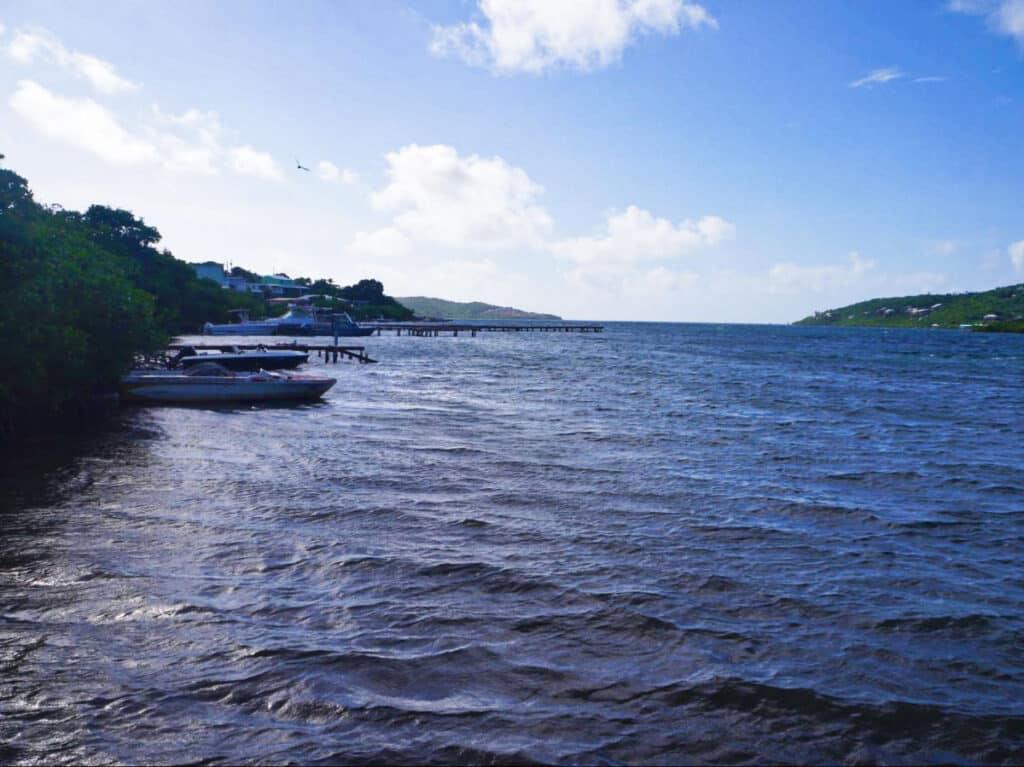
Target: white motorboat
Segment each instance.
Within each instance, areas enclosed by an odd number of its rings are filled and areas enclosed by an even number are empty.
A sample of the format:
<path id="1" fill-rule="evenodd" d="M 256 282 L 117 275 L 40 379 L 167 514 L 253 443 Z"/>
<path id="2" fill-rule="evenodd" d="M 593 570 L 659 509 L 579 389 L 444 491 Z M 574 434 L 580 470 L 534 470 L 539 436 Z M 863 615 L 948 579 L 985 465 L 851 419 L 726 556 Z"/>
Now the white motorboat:
<path id="1" fill-rule="evenodd" d="M 262 370 L 255 373 L 234 373 L 214 363 L 202 363 L 182 372 L 137 370 L 129 373 L 121 379 L 121 396 L 125 401 L 151 403 L 195 403 L 317 400 L 337 382 L 335 378 L 289 373 L 278 373 Z"/>
<path id="2" fill-rule="evenodd" d="M 176 356 L 172 358 L 172 366 L 179 366 L 186 370 L 196 365 L 213 362 L 233 371 L 248 371 L 293 369 L 308 361 L 309 354 L 305 352 L 275 349 L 260 349 L 248 351 L 242 351 L 235 348 L 227 347 L 221 352 L 213 353 L 198 353 L 190 347 L 182 347 Z"/>
<path id="3" fill-rule="evenodd" d="M 203 333 L 207 335 L 235 335 L 256 336 L 275 335 L 278 329 L 279 319 L 274 319 L 254 321 L 250 319 L 248 310 L 239 309 L 229 312 L 233 318 L 233 322 L 225 324 L 205 323 L 203 327 Z"/>
<path id="4" fill-rule="evenodd" d="M 348 337 L 353 336 L 369 336 L 374 332 L 372 328 L 361 328 L 347 313 L 327 314 L 303 301 L 298 301 L 289 305 L 287 313 L 280 317 L 254 321 L 249 318 L 248 310 L 239 309 L 230 311 L 236 321 L 225 324 L 204 323 L 203 333 L 207 335 L 239 335 L 254 336 L 285 335 L 296 336 L 335 335 Z"/>

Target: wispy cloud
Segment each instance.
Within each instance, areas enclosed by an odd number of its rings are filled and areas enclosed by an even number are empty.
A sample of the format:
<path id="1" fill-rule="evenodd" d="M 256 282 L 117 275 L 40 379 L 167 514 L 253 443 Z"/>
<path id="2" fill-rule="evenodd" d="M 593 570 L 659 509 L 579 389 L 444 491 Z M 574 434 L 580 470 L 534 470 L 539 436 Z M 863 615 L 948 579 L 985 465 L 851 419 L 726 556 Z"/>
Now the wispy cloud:
<path id="1" fill-rule="evenodd" d="M 99 92 L 108 95 L 139 89 L 139 85 L 121 76 L 111 63 L 93 55 L 69 49 L 57 38 L 44 30 L 19 32 L 5 48 L 7 55 L 19 63 L 29 64 L 38 59 L 46 61 L 63 69 L 76 77 L 85 79 Z"/>
<path id="2" fill-rule="evenodd" d="M 914 78 L 913 82 L 918 83 L 939 83 L 944 82 L 948 79 L 944 76 L 922 76 Z"/>
<path id="3" fill-rule="evenodd" d="M 897 67 L 892 66 L 873 70 L 867 75 L 848 84 L 848 87 L 853 88 L 869 87 L 887 83 L 891 81 L 905 77 L 903 71 Z"/>
<path id="4" fill-rule="evenodd" d="M 950 0 L 946 8 L 953 12 L 971 15 L 984 16 L 990 28 L 997 34 L 1013 38 L 1020 47 L 1024 48 L 1024 0 Z"/>

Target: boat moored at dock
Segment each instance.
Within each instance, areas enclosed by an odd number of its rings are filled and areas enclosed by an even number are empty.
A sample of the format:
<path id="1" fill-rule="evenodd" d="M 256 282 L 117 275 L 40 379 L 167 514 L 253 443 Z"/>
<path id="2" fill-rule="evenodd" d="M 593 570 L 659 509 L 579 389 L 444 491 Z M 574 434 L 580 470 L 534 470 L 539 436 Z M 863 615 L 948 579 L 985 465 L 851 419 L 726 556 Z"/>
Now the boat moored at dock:
<path id="1" fill-rule="evenodd" d="M 121 381 L 121 396 L 125 401 L 143 403 L 193 404 L 227 402 L 305 401 L 318 399 L 336 383 L 335 378 L 289 373 L 276 373 L 263 370 L 255 373 L 235 373 L 215 363 L 202 363 L 182 372 L 138 370 L 125 375 Z"/>
<path id="2" fill-rule="evenodd" d="M 297 302 L 289 305 L 288 311 L 283 316 L 260 320 L 251 320 L 247 310 L 231 310 L 236 321 L 226 324 L 204 323 L 203 334 L 210 335 L 266 336 L 270 335 L 359 337 L 371 335 L 375 330 L 358 325 L 347 313 L 328 313 L 303 302 Z"/>
<path id="3" fill-rule="evenodd" d="M 261 349 L 245 351 L 229 347 L 218 352 L 202 353 L 191 347 L 184 347 L 179 350 L 178 354 L 170 359 L 170 363 L 186 370 L 199 364 L 216 363 L 231 371 L 248 371 L 293 369 L 309 360 L 309 353 L 295 350 Z"/>

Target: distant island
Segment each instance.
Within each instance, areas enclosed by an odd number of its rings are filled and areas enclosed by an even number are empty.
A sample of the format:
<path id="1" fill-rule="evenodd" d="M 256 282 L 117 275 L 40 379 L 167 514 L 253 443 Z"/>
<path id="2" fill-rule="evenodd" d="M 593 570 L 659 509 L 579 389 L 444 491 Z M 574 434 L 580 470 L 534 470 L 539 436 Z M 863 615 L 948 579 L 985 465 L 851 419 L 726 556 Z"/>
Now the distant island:
<path id="1" fill-rule="evenodd" d="M 503 307 L 480 302 L 458 302 L 435 298 L 416 296 L 418 297 L 401 297 L 395 298 L 399 303 L 413 311 L 418 317 L 441 318 L 455 320 L 504 320 L 515 319 L 538 320 L 562 320 L 556 315 L 530 312 L 510 307 Z"/>
<path id="2" fill-rule="evenodd" d="M 862 327 L 926 327 L 949 328 L 968 327 L 978 330 L 998 332 L 1024 332 L 1024 283 L 985 291 L 947 294 L 931 294 L 873 299 L 838 308 L 818 312 L 795 323 L 799 325 L 820 325 Z"/>

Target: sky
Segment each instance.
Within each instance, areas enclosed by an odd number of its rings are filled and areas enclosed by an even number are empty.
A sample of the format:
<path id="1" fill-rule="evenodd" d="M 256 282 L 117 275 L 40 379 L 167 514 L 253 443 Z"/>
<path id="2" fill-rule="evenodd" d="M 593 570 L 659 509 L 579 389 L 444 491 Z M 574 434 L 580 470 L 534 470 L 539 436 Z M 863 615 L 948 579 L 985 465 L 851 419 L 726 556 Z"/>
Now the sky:
<path id="1" fill-rule="evenodd" d="M 377 277 L 389 293 L 484 301 L 581 319 L 788 323 L 815 311 L 877 296 L 976 290 L 1024 281 L 1024 0 L 799 1 L 678 0 L 457 0 L 446 2 L 305 3 L 0 0 L 0 146 L 5 166 L 27 177 L 38 201 L 80 210 L 95 202 L 129 209 L 162 232 L 165 246 L 185 261 L 217 260 L 263 273 L 332 278 L 341 284 Z"/>

